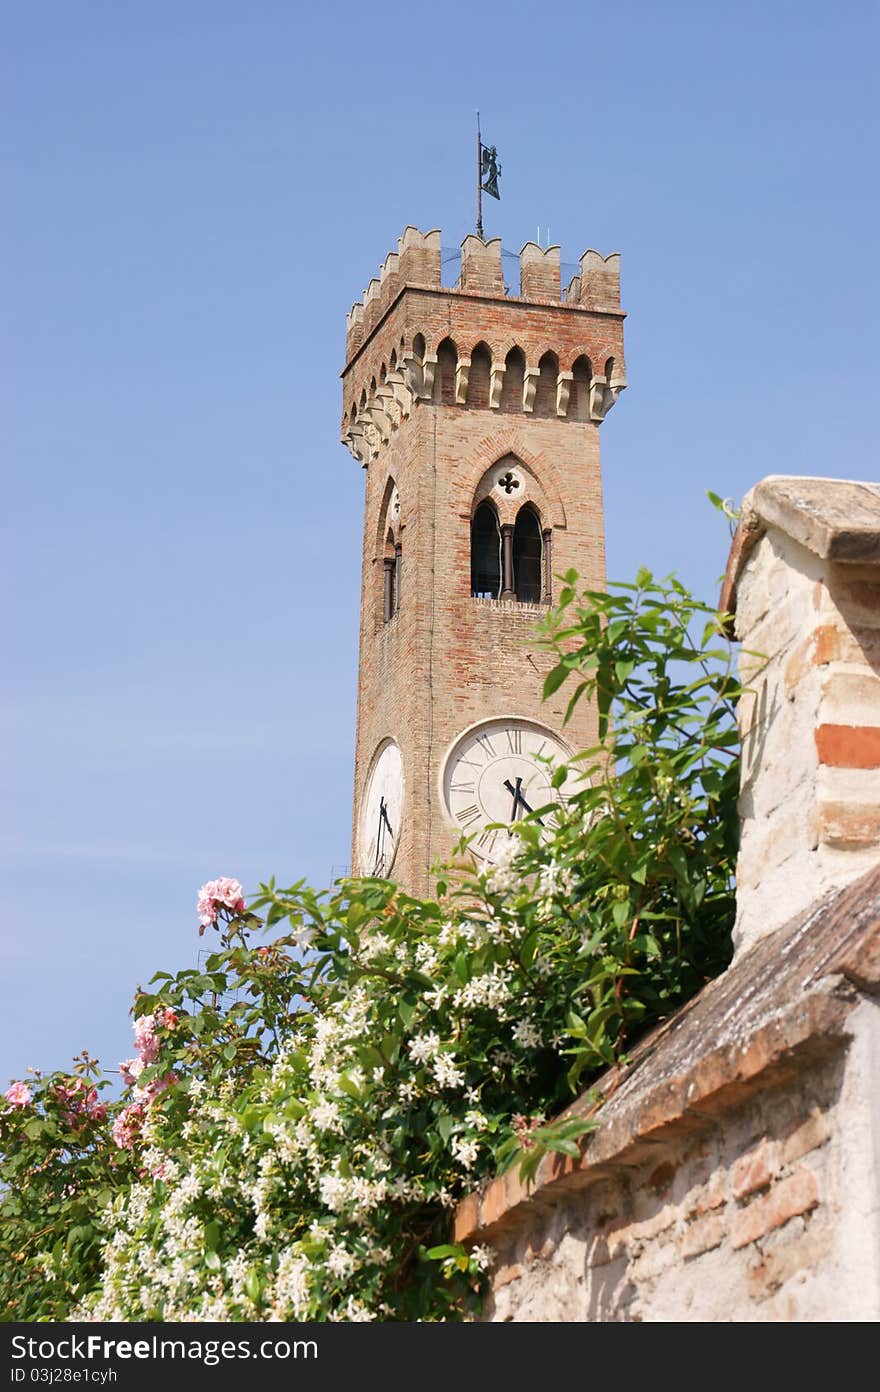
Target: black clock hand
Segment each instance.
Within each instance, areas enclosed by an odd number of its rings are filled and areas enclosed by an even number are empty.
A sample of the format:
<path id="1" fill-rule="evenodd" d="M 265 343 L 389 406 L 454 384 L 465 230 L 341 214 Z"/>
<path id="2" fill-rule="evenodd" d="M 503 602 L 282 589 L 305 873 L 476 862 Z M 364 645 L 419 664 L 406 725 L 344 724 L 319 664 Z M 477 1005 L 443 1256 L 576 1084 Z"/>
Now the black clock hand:
<path id="1" fill-rule="evenodd" d="M 533 813 L 534 810 L 522 794 L 520 787 L 522 779 L 517 779 L 517 800 L 527 813 Z"/>
<path id="2" fill-rule="evenodd" d="M 509 780 L 505 780 L 504 786 L 513 794 L 513 813 L 511 820 L 518 820 L 518 808 L 522 807 L 526 813 L 532 814 L 534 810 L 523 795 L 521 791 L 522 778 L 517 778 L 515 787 L 511 784 Z M 538 819 L 540 823 L 542 819 Z"/>
<path id="3" fill-rule="evenodd" d="M 382 848 L 382 843 L 384 838 L 383 817 L 387 825 L 387 815 L 385 811 L 385 805 L 384 798 L 380 797 L 380 804 L 377 828 L 377 833 L 376 852 L 373 871 L 374 875 L 379 873 L 384 864 L 384 856 Z"/>
<path id="4" fill-rule="evenodd" d="M 394 833 L 389 820 L 387 811 L 387 807 L 383 797 L 380 801 L 380 810 L 379 808 L 380 821 L 384 820 L 384 821 L 389 833 L 393 839 Z"/>

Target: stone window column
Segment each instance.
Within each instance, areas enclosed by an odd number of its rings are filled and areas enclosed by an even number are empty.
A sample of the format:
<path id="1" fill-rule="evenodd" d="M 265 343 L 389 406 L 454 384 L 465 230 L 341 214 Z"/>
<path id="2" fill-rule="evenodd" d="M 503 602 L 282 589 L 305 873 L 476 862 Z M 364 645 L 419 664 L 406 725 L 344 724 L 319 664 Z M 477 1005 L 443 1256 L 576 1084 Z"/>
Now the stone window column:
<path id="1" fill-rule="evenodd" d="M 400 609 L 401 590 L 402 568 L 402 546 L 399 542 L 395 547 L 394 568 L 394 601 L 393 608 L 395 613 Z"/>
<path id="2" fill-rule="evenodd" d="M 513 570 L 513 538 L 514 528 L 512 524 L 502 524 L 501 528 L 502 542 L 502 580 L 500 596 L 501 600 L 512 600 L 516 598 L 513 584 L 514 577 Z"/>
<path id="3" fill-rule="evenodd" d="M 395 563 L 394 559 L 385 557 L 384 562 L 384 593 L 383 616 L 386 623 L 390 620 L 394 611 L 394 579 Z"/>
<path id="4" fill-rule="evenodd" d="M 543 603 L 552 604 L 552 528 L 547 528 L 542 531 L 543 551 L 544 584 Z"/>

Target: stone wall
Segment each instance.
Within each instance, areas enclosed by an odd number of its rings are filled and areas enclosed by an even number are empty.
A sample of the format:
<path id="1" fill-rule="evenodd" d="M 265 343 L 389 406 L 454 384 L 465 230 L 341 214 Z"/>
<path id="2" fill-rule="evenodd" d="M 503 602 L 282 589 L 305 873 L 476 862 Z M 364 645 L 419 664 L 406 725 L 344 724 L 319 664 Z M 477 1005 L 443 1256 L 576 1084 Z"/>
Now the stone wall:
<path id="1" fill-rule="evenodd" d="M 491 1320 L 616 1321 L 876 1321 L 880 1316 L 880 849 L 878 833 L 880 693 L 876 667 L 880 624 L 880 487 L 831 481 L 775 478 L 760 484 L 746 502 L 725 583 L 723 607 L 734 612 L 747 691 L 740 714 L 744 740 L 736 955 L 728 971 L 635 1047 L 627 1069 L 596 1084 L 605 1101 L 577 1159 L 546 1155 L 529 1187 L 510 1172 L 468 1197 L 456 1210 L 456 1239 L 490 1244 L 497 1253 L 484 1317 Z M 593 1104 L 584 1096 L 569 1111 L 582 1116 Z"/>
<path id="2" fill-rule="evenodd" d="M 880 487 L 833 480 L 769 478 L 746 497 L 723 596 L 726 607 L 735 608 L 735 632 L 742 645 L 740 672 L 746 691 L 738 711 L 742 738 L 741 843 L 737 870 L 738 909 L 735 939 L 739 952 L 820 897 L 829 887 L 846 883 L 876 862 L 880 853 Z"/>

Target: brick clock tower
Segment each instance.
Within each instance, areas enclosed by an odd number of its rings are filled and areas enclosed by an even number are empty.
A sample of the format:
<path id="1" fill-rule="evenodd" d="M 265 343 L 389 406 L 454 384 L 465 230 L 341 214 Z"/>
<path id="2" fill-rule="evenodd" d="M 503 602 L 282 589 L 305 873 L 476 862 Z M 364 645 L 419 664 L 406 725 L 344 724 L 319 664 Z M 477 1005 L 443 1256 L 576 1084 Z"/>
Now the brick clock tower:
<path id="1" fill-rule="evenodd" d="M 431 865 L 447 858 L 460 834 L 473 835 L 472 852 L 485 864 L 496 858 L 505 833 L 488 829 L 492 822 L 513 822 L 552 798 L 547 760 L 562 758 L 595 740 L 595 712 L 584 703 L 563 730 L 567 690 L 545 703 L 540 691 L 551 662 L 535 642 L 535 626 L 553 601 L 558 575 L 572 567 L 591 588 L 605 585 L 599 426 L 625 384 L 618 256 L 586 251 L 568 288 L 561 289 L 559 248 L 526 244 L 518 260 L 519 286 L 505 287 L 500 240 L 464 239 L 459 279 L 451 289 L 441 285 L 441 234 L 408 228 L 349 316 L 343 386 L 343 439 L 366 473 L 352 861 L 352 873 L 393 878 L 414 895 L 431 893 Z"/>

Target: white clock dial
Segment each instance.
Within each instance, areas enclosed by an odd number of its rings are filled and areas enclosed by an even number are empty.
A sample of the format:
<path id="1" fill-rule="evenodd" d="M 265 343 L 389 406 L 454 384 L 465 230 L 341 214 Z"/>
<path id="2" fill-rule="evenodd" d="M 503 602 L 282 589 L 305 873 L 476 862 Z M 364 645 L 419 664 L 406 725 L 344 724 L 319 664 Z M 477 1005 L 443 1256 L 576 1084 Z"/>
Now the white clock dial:
<path id="1" fill-rule="evenodd" d="M 385 740 L 378 750 L 367 780 L 362 802 L 358 845 L 360 874 L 387 878 L 393 864 L 400 838 L 404 789 L 403 765 L 400 749 L 393 740 Z"/>
<path id="2" fill-rule="evenodd" d="M 490 863 L 494 862 L 509 833 L 490 827 L 492 823 L 514 823 L 548 803 L 562 800 L 551 784 L 553 765 L 570 760 L 571 752 L 559 737 L 535 722 L 518 718 L 501 718 L 474 726 L 463 734 L 451 749 L 444 766 L 443 791 L 447 812 L 453 824 L 465 835 L 475 835 L 470 848 L 478 857 Z"/>

